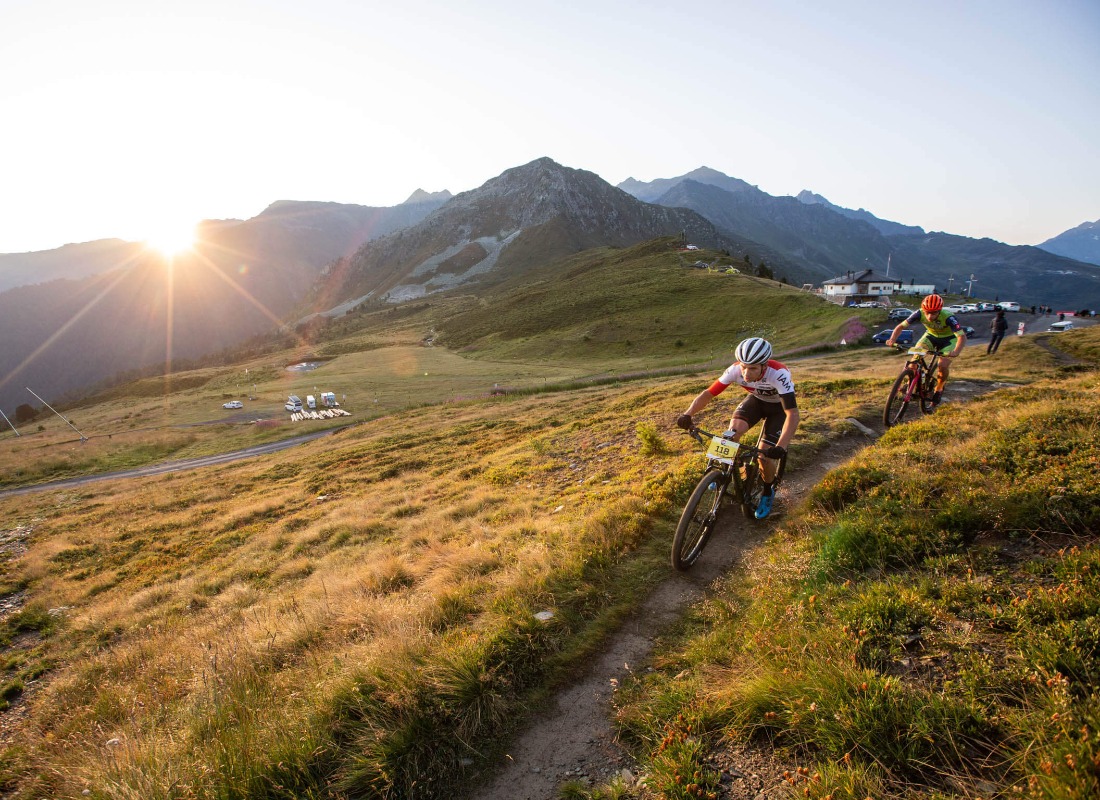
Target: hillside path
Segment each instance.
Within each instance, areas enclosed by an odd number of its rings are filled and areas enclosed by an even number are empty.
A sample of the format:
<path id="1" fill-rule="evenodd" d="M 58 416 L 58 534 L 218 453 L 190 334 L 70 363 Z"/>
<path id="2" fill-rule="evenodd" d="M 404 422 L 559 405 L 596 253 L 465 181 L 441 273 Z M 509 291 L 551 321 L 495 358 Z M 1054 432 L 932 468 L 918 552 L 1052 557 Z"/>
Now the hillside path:
<path id="1" fill-rule="evenodd" d="M 828 472 L 844 464 L 882 434 L 882 422 L 853 421 L 856 431 L 833 442 L 784 480 L 775 513 L 764 523 L 753 523 L 734 513 L 728 513 L 698 563 L 688 573 L 677 573 L 669 566 L 668 576 L 633 615 L 613 634 L 602 652 L 575 683 L 562 689 L 511 743 L 503 767 L 483 783 L 472 788 L 465 800 L 558 800 L 560 785 L 569 780 L 595 786 L 618 775 L 629 784 L 641 776 L 632 756 L 617 741 L 611 701 L 618 685 L 646 665 L 657 639 L 681 619 L 689 607 L 703 599 L 711 584 L 763 545 L 782 521 L 784 510 L 800 503 Z M 737 748 L 715 754 L 713 766 L 723 774 L 721 800 L 763 800 L 780 795 L 788 787 L 782 774 L 798 765 L 781 763 L 767 749 Z M 1015 384 L 959 379 L 949 381 L 945 400 L 958 403 Z"/>
<path id="2" fill-rule="evenodd" d="M 879 434 L 868 429 L 868 433 L 857 432 L 831 444 L 809 464 L 787 476 L 781 489 L 776 510 L 766 523 L 752 523 L 731 509 L 693 570 L 680 574 L 669 568 L 669 574 L 633 616 L 611 637 L 606 647 L 576 684 L 564 688 L 512 743 L 505 766 L 487 782 L 473 790 L 467 800 L 556 800 L 561 783 L 572 780 L 591 785 L 602 783 L 617 775 L 631 783 L 639 774 L 631 756 L 617 743 L 611 700 L 618 684 L 645 667 L 657 638 L 679 620 L 691 605 L 701 600 L 712 583 L 763 544 L 782 520 L 784 509 L 798 503 L 826 473 L 844 463 Z M 756 798 L 762 787 L 781 783 L 783 769 L 757 753 L 744 753 L 740 767 L 726 766 L 728 775 L 743 775 L 747 799 Z M 737 793 L 722 797 L 741 797 Z"/>

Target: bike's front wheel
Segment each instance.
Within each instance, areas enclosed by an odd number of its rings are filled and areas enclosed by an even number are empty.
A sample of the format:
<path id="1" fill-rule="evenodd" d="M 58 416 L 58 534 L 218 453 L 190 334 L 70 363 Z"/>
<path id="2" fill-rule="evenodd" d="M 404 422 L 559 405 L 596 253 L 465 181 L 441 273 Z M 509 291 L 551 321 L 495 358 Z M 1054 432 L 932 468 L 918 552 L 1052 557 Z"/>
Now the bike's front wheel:
<path id="1" fill-rule="evenodd" d="M 721 470 L 713 469 L 706 473 L 695 488 L 686 504 L 676 529 L 672 549 L 671 560 L 673 568 L 683 571 L 688 569 L 696 562 L 716 524 L 722 499 L 729 479 Z"/>
<path id="2" fill-rule="evenodd" d="M 936 384 L 938 379 L 936 370 L 934 367 L 927 370 L 921 382 L 920 391 L 920 407 L 923 414 L 930 414 L 935 410 L 936 405 L 933 399 Z"/>
<path id="3" fill-rule="evenodd" d="M 884 412 L 883 419 L 884 427 L 888 429 L 892 426 L 902 422 L 909 404 L 914 394 L 919 393 L 919 375 L 914 369 L 906 368 L 898 376 L 890 392 Z"/>

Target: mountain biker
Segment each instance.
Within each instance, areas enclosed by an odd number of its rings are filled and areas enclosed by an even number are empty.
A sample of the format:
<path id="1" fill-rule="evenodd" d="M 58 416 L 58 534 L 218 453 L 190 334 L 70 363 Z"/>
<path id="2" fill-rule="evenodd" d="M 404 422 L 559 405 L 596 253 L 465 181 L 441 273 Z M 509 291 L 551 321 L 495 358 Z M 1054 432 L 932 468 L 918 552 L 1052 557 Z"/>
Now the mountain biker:
<path id="1" fill-rule="evenodd" d="M 926 329 L 920 340 L 914 345 L 914 349 L 930 350 L 940 354 L 937 373 L 937 383 L 932 399 L 933 404 L 940 404 L 950 369 L 950 361 L 959 355 L 966 343 L 966 336 L 955 316 L 945 311 L 942 297 L 937 294 L 929 294 L 922 300 L 920 308 L 900 323 L 893 331 L 885 345 L 892 347 L 901 331 L 917 321 L 921 321 Z M 948 346 L 954 344 L 953 349 L 949 352 L 943 352 Z"/>
<path id="2" fill-rule="evenodd" d="M 763 519 L 770 513 L 774 500 L 778 460 L 784 456 L 800 422 L 792 377 L 786 365 L 771 359 L 772 345 L 763 338 L 751 337 L 739 343 L 735 351 L 735 360 L 712 385 L 699 394 L 676 420 L 677 426 L 690 431 L 694 426 L 692 416 L 702 410 L 718 395 L 735 383 L 750 393 L 736 408 L 730 421 L 731 439 L 735 441 L 763 418 L 765 454 L 761 461 L 761 474 L 764 484 L 764 491 L 755 513 L 756 518 Z"/>

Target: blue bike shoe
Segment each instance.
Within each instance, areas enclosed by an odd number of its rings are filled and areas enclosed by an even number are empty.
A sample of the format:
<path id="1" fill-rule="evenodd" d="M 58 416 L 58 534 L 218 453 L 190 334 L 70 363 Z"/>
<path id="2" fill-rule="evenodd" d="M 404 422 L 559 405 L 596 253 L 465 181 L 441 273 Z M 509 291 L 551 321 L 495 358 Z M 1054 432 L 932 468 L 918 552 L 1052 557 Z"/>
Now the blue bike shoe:
<path id="1" fill-rule="evenodd" d="M 770 513 L 772 507 L 775 495 L 774 487 L 768 487 L 762 495 L 755 511 L 755 517 L 758 519 L 765 519 Z"/>

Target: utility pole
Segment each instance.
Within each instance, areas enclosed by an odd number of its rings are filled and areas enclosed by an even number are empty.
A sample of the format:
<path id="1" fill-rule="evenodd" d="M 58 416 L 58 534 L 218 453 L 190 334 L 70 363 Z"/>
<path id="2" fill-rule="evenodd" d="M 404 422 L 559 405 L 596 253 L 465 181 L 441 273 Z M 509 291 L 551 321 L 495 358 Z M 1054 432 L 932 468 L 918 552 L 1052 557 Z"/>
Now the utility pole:
<path id="1" fill-rule="evenodd" d="M 968 298 L 972 297 L 972 287 L 973 283 L 977 280 L 972 273 L 968 282 L 967 293 Z"/>
<path id="2" fill-rule="evenodd" d="M 22 436 L 15 427 L 7 417 L 1 409 L 0 414 L 15 433 L 17 437 Z"/>
<path id="3" fill-rule="evenodd" d="M 948 280 L 948 288 L 947 293 L 950 294 L 951 290 L 952 282 L 953 284 L 954 279 L 953 275 L 951 275 Z"/>
<path id="4" fill-rule="evenodd" d="M 66 418 L 54 409 L 32 390 L 28 387 L 24 387 L 47 408 L 58 416 L 78 434 L 82 443 L 87 442 L 87 437 Z"/>

